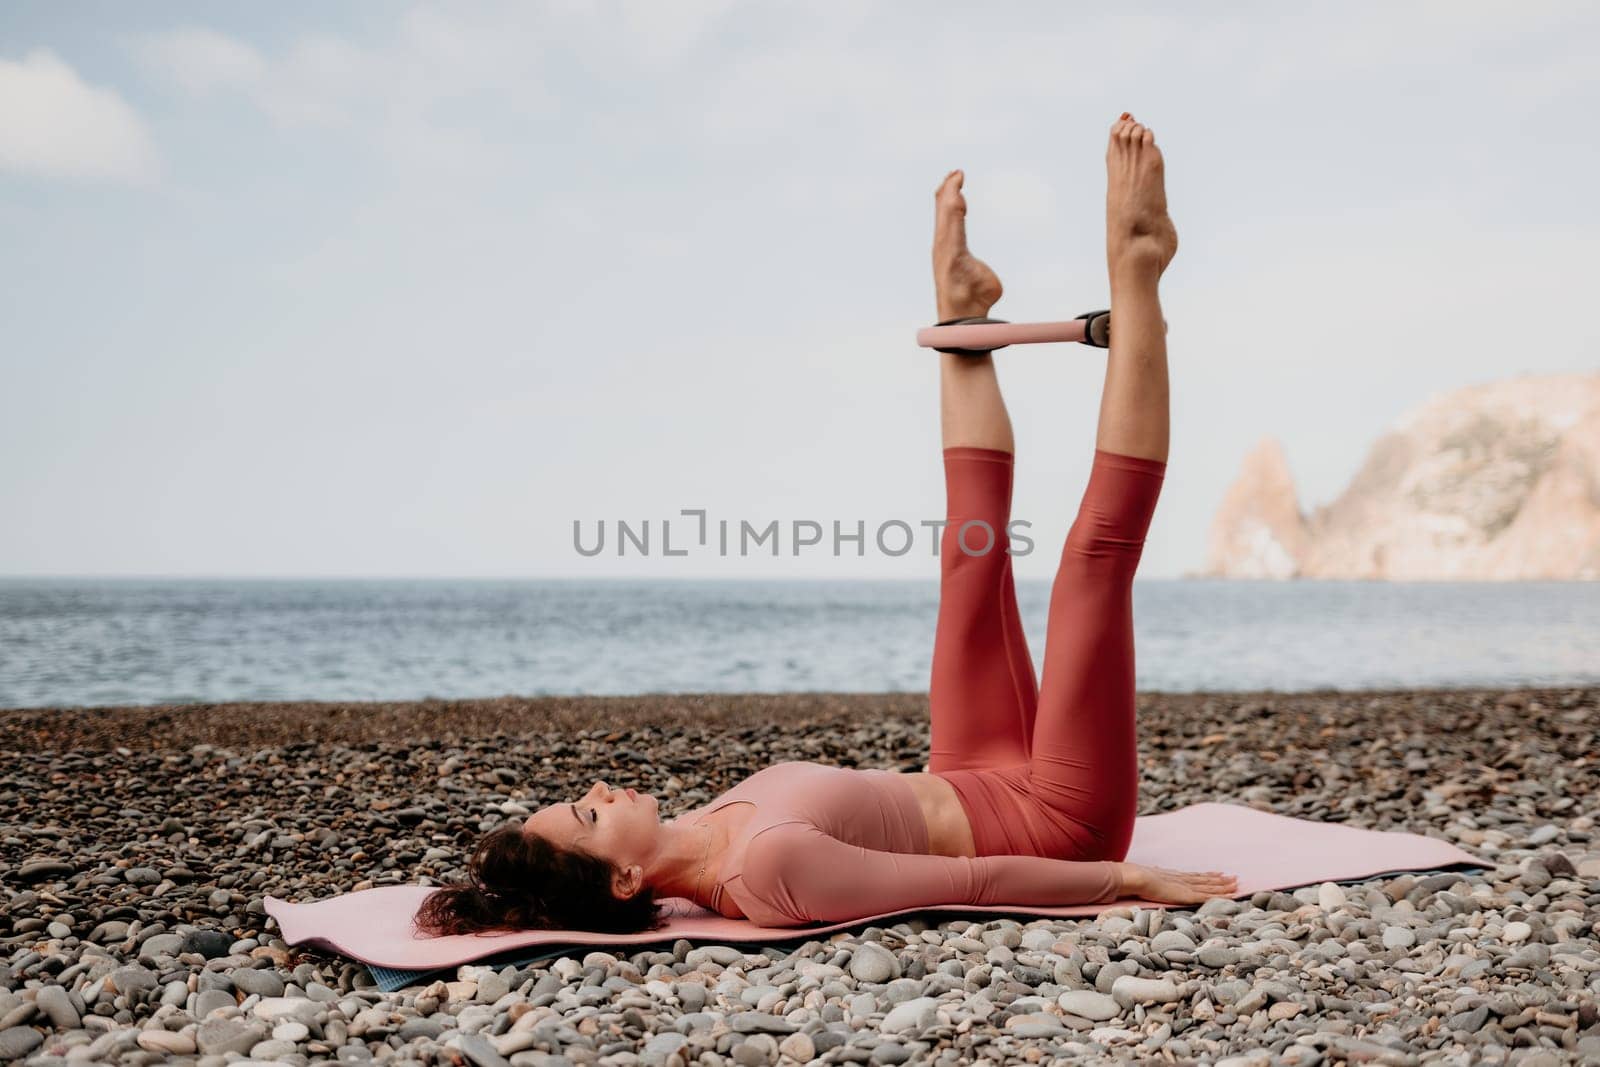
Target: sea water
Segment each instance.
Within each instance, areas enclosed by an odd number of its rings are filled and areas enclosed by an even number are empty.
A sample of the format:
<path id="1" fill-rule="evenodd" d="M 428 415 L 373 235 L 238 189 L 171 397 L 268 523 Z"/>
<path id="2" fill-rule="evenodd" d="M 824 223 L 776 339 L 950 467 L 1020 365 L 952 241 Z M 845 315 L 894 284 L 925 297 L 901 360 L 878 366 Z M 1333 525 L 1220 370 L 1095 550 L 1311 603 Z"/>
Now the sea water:
<path id="1" fill-rule="evenodd" d="M 0 579 L 0 708 L 258 700 L 387 700 L 514 695 L 726 691 L 926 691 L 938 601 L 936 582 L 888 580 L 276 580 Z M 1600 583 L 1418 583 L 1140 579 L 1134 582 L 1137 686 L 1144 690 L 1341 689 L 1589 684 L 1600 682 Z M 1019 606 L 1036 663 L 1043 657 L 1049 586 L 1046 581 L 1018 581 Z"/>

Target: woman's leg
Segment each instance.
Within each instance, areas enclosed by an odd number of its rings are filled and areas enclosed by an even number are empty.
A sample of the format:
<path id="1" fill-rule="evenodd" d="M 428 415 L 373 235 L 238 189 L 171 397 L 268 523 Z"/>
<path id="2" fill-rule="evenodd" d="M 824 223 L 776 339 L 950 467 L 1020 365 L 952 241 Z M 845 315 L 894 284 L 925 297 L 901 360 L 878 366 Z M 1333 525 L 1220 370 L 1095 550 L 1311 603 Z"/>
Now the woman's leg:
<path id="1" fill-rule="evenodd" d="M 961 191 L 965 176 L 958 170 L 950 172 L 937 191 L 933 263 L 939 321 L 957 317 L 985 316 L 1004 291 L 997 274 L 968 250 L 965 226 L 966 204 Z M 963 356 L 940 352 L 941 435 L 944 447 L 975 447 L 1014 453 L 1012 428 L 990 356 Z"/>
<path id="2" fill-rule="evenodd" d="M 1093 465 L 1077 518 L 1068 534 L 1052 593 L 1041 692 L 1030 761 L 1032 793 L 1040 809 L 1074 843 L 1077 859 L 1124 859 L 1131 838 L 1138 794 L 1132 583 L 1163 481 L 1168 450 L 1168 391 L 1165 333 L 1157 289 L 1159 278 L 1176 249 L 1176 233 L 1166 212 L 1161 156 L 1149 131 L 1125 117 L 1113 128 L 1108 156 L 1108 260 L 1112 298 L 1111 342 Z"/>
<path id="3" fill-rule="evenodd" d="M 1158 281 L 1177 250 L 1178 238 L 1168 212 L 1164 187 L 1164 162 L 1152 132 L 1125 115 L 1114 125 L 1108 147 L 1107 252 L 1111 299 L 1111 345 L 1098 423 L 1096 447 L 1105 451 L 1166 462 L 1169 449 L 1169 391 L 1165 324 L 1159 304 Z"/>
<path id="4" fill-rule="evenodd" d="M 941 427 L 947 499 L 947 524 L 941 536 L 941 588 L 930 684 L 930 772 L 1025 763 L 1032 734 L 1038 687 L 1018 616 L 1007 533 L 1010 514 L 1014 444 L 1011 425 L 990 356 L 963 356 L 940 352 Z M 967 250 L 961 171 L 949 174 L 936 194 L 936 222 L 933 261 L 940 319 L 986 315 L 1003 290 L 997 275 Z"/>
<path id="5" fill-rule="evenodd" d="M 1010 452 L 966 446 L 945 448 L 943 458 L 947 491 L 947 522 L 941 538 L 941 586 L 930 683 L 930 772 L 1013 766 L 1028 761 L 1037 704 L 1037 682 L 1018 613 L 1006 527 L 1009 520 L 1013 464 Z"/>

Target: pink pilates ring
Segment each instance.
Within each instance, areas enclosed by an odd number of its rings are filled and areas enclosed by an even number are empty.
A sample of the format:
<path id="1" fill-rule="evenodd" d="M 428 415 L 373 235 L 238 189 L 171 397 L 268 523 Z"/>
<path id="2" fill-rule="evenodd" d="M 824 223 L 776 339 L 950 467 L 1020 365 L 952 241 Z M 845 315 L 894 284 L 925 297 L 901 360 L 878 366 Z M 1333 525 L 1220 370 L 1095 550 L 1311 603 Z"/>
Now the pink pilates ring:
<path id="1" fill-rule="evenodd" d="M 917 331 L 917 342 L 919 346 L 962 355 L 981 355 L 1013 344 L 1059 342 L 1076 342 L 1103 349 L 1109 346 L 1110 310 L 1100 310 L 1083 314 L 1072 320 L 1036 323 L 1013 323 L 992 318 L 976 317 L 950 319 Z"/>

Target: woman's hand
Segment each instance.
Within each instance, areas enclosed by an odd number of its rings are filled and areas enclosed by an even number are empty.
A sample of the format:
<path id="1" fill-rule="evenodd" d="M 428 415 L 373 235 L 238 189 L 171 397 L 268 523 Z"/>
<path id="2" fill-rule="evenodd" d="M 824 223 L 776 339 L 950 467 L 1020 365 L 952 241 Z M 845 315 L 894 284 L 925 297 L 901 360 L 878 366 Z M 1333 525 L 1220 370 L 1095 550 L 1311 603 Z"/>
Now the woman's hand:
<path id="1" fill-rule="evenodd" d="M 1159 903 L 1182 904 L 1200 903 L 1217 896 L 1230 896 L 1237 892 L 1237 878 L 1217 871 L 1199 872 L 1179 871 L 1125 862 L 1122 866 L 1123 897 L 1133 896 Z"/>

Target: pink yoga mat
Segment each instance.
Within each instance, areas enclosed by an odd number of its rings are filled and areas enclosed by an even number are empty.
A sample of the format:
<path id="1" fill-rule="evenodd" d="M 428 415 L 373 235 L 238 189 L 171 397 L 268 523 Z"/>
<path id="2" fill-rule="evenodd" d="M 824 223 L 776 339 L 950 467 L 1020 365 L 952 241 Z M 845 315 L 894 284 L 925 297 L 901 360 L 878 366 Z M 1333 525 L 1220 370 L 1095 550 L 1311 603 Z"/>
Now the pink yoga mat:
<path id="1" fill-rule="evenodd" d="M 1330 881 L 1351 881 L 1386 873 L 1490 864 L 1443 840 L 1406 832 L 1382 832 L 1288 817 L 1229 803 L 1200 803 L 1174 812 L 1137 818 L 1128 861 L 1184 870 L 1218 870 L 1238 876 L 1239 896 Z M 411 921 L 420 903 L 436 887 L 411 885 L 379 887 L 312 902 L 293 903 L 267 895 L 265 905 L 288 943 L 318 945 L 366 963 L 397 969 L 424 970 L 464 963 L 509 950 L 540 945 L 620 945 L 663 942 L 683 938 L 702 943 L 778 941 L 858 926 L 902 912 L 863 916 L 855 920 L 800 927 L 761 927 L 747 920 L 726 918 L 679 897 L 663 901 L 667 923 L 661 929 L 631 934 L 613 934 L 574 930 L 529 930 L 488 934 L 427 937 L 416 933 Z M 1129 897 L 1116 903 L 1054 906 L 982 906 L 954 903 L 914 911 L 983 912 L 1068 917 L 1086 916 L 1139 901 Z"/>

